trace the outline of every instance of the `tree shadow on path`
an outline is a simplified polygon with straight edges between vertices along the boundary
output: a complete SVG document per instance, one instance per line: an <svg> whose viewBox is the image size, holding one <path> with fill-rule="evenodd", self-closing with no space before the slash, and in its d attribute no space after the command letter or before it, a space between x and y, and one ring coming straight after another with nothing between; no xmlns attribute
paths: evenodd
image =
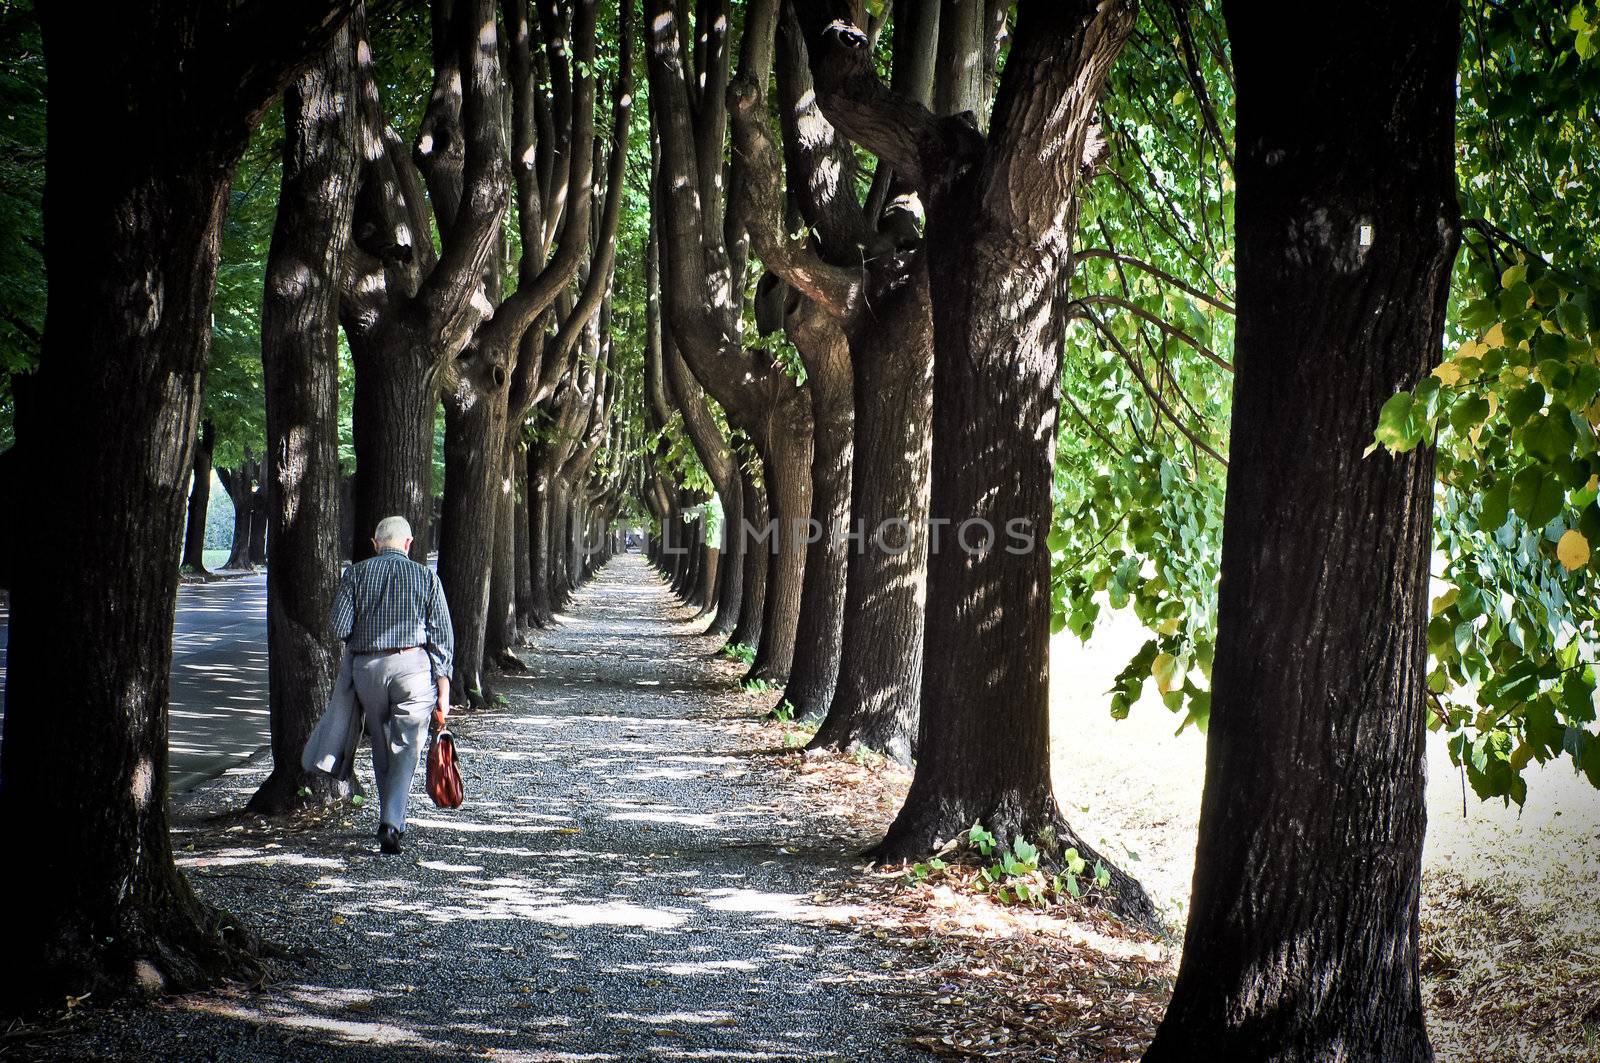
<svg viewBox="0 0 1600 1063"><path fill-rule="evenodd" d="M868 993L894 954L849 927L871 913L849 901L845 887L865 840L779 814L781 781L727 721L737 712L733 666L706 661L711 644L640 557L623 554L579 593L572 612L528 653L529 675L501 680L508 704L455 721L468 801L459 811L440 811L415 792L405 854L381 858L373 845L374 809L349 810L312 825L270 824L217 813L242 807L268 766L255 762L203 787L176 808L175 848L198 893L304 957L267 988L89 1013L62 1036L28 1047L41 1058L398 1059L476 1056L508 1060L907 1058L902 1024Z"/></svg>

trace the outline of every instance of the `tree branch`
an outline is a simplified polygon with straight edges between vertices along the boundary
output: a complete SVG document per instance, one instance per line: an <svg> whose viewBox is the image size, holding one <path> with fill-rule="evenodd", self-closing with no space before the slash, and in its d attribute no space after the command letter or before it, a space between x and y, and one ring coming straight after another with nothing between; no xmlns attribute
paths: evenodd
<svg viewBox="0 0 1600 1063"><path fill-rule="evenodd" d="M1210 456L1226 469L1228 462L1222 455L1201 438L1176 414L1150 382L1138 360L1105 325L1103 321L1089 309L1085 308L1082 316L1093 323L1102 336L1109 341L1128 366L1152 401L1161 412L1194 446Z"/></svg>
<svg viewBox="0 0 1600 1063"><path fill-rule="evenodd" d="M482 295L483 275L499 236L499 225L507 200L507 160L499 106L500 96L497 28L493 0L463 0L455 14L454 33L460 49L463 75L462 117L466 152L460 208L437 264L419 289L415 302L427 332L437 337L440 358L449 358L462 351L476 327L492 309Z"/></svg>
<svg viewBox="0 0 1600 1063"><path fill-rule="evenodd" d="M543 183L545 229L541 242L547 248L554 242L568 196L575 157L573 140L578 111L575 106L570 58L572 43L568 33L569 21L555 0L538 0L535 6L545 46L544 54L550 77L551 90L546 115L550 124L549 149L544 161L549 170ZM573 35L581 37L577 26L572 26Z"/></svg>
<svg viewBox="0 0 1600 1063"><path fill-rule="evenodd" d="M555 302L577 274L587 249L593 196L595 83L594 78L596 38L595 0L578 0L573 30L578 76L572 98L573 113L570 143L570 175L567 182L570 205L566 212L561 241L554 256L531 283L519 283L518 289L506 298L485 327L489 341L504 348L520 342L523 335ZM628 99L631 82L625 86L620 78L616 90L616 100ZM625 25L631 28L631 0L623 0ZM626 75L631 74L631 49L625 49Z"/></svg>
<svg viewBox="0 0 1600 1063"><path fill-rule="evenodd" d="M1205 345L1184 330L1125 298L1108 294L1090 294L1075 300L1075 304L1086 307L1092 305L1113 305L1125 310L1146 321L1189 346L1208 360L1229 372L1233 371L1232 364L1212 351Z"/></svg>
<svg viewBox="0 0 1600 1063"><path fill-rule="evenodd" d="M786 4L778 29L777 86L784 171L788 174L788 187L803 216L816 232L819 254L830 263L841 266L858 266L875 233L856 193L857 165L855 152L826 119L817 102L803 36L791 4ZM754 116L765 129L765 111Z"/></svg>
<svg viewBox="0 0 1600 1063"><path fill-rule="evenodd" d="M1087 248L1074 251L1074 255L1078 260L1091 259L1109 259L1121 264L1132 266L1155 277L1195 298L1231 315L1236 314L1235 308L1230 304L1186 283L1173 275L1143 260L1116 251L1099 248Z"/></svg>
<svg viewBox="0 0 1600 1063"><path fill-rule="evenodd" d="M861 292L860 270L831 266L816 254L805 239L784 232L780 163L767 126L766 109L758 88L741 74L729 87L727 94L733 122L734 147L744 165L744 177L738 189L741 202L736 205L758 254L767 266L834 317L842 320L854 312Z"/></svg>
<svg viewBox="0 0 1600 1063"><path fill-rule="evenodd" d="M230 12L218 40L196 51L209 68L203 76L219 94L227 94L244 104L251 127L280 95L299 69L329 46L335 34L360 6L359 0L250 0Z"/></svg>
<svg viewBox="0 0 1600 1063"><path fill-rule="evenodd" d="M762 401L750 361L743 356L738 318L742 293L735 292L725 255L714 265L699 188L698 174L677 12L668 0L648 0L646 32L651 112L655 133L652 142L658 157L651 196L662 220L660 240L670 246L671 256L664 256L662 286L668 321L694 371L716 399L734 414L755 409Z"/></svg>
<svg viewBox="0 0 1600 1063"><path fill-rule="evenodd" d="M608 167L604 201L594 255L584 289L571 313L567 316L545 356L547 364L564 362L568 353L577 342L579 331L598 310L610 289L626 174L628 133L632 98L632 0L622 0L621 21L622 50L619 63L619 73L613 92L613 136Z"/></svg>
<svg viewBox="0 0 1600 1063"><path fill-rule="evenodd" d="M830 122L850 139L864 146L919 191L927 192L930 177L948 172L958 163L977 160L983 148L983 139L975 127L957 118L939 119L925 106L884 86L873 69L867 32L854 23L850 0L816 0L796 5L819 101Z"/></svg>

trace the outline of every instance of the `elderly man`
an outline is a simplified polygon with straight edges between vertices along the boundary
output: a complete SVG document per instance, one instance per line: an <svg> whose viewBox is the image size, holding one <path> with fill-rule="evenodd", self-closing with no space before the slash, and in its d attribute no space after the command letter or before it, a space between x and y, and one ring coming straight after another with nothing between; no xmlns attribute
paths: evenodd
<svg viewBox="0 0 1600 1063"><path fill-rule="evenodd" d="M408 800L431 709L443 720L448 714L454 635L442 587L435 573L407 557L413 534L405 517L391 516L379 522L372 540L377 555L352 566L344 572L331 610L330 627L334 635L347 642L352 658L352 679L372 740L374 766L378 784L380 819L377 836L383 853L401 853Z"/></svg>

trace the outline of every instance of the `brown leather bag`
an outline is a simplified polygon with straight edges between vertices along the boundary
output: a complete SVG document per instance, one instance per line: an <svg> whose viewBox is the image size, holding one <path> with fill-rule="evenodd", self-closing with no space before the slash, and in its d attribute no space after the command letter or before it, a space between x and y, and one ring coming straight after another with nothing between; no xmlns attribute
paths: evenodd
<svg viewBox="0 0 1600 1063"><path fill-rule="evenodd" d="M426 787L430 797L437 807L454 809L460 807L464 799L463 786L457 763L456 750L452 734L444 728L442 718L436 711L434 719L439 728L433 739L427 759Z"/></svg>

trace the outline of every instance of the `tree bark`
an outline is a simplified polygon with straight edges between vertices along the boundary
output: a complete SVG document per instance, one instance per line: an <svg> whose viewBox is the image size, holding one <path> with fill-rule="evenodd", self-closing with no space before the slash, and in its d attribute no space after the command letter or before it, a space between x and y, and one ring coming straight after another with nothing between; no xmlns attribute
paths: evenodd
<svg viewBox="0 0 1600 1063"><path fill-rule="evenodd" d="M712 544L708 538L704 548L705 561L702 572L701 591L702 605L697 617L713 614L717 606L718 594L717 584L720 567L720 549Z"/></svg>
<svg viewBox="0 0 1600 1063"><path fill-rule="evenodd" d="M763 530L768 536L762 547L769 561L762 630L756 657L746 678L780 685L788 681L795 650L806 558L808 524L811 514L811 429L810 404L803 393L794 392L777 404L763 428L763 439L759 444L770 519Z"/></svg>
<svg viewBox="0 0 1600 1063"><path fill-rule="evenodd" d="M184 569L202 575L209 574L204 562L204 545L211 486L212 463L215 441L214 423L208 418L202 421L196 445L193 467L193 478L189 494L181 565Z"/></svg>
<svg viewBox="0 0 1600 1063"><path fill-rule="evenodd" d="M568 488L557 472L552 478L549 537L549 582L552 608L555 613L564 612L570 588L567 581L568 539L570 515L570 500Z"/></svg>
<svg viewBox="0 0 1600 1063"><path fill-rule="evenodd" d="M248 569L252 567L249 559L252 523L255 514L253 481L258 476L258 468L247 447L244 460L235 469L218 468L218 475L233 505L234 515L229 557L224 565L225 569Z"/></svg>
<svg viewBox="0 0 1600 1063"><path fill-rule="evenodd" d="M526 576L525 554L519 567L518 543L527 544L526 512L521 499L520 471L525 469L520 444L508 449L502 456L509 456L496 487L497 509L491 567L488 613L485 640L485 658L492 666L507 671L521 671L525 668L512 649L522 641L523 634L519 622L519 579Z"/></svg>
<svg viewBox="0 0 1600 1063"><path fill-rule="evenodd" d="M264 466L258 463L256 467L256 484L250 495L250 527L248 539L248 562L251 567L266 566L267 560L269 510L271 504L269 483Z"/></svg>
<svg viewBox="0 0 1600 1063"><path fill-rule="evenodd" d="M1219 1056L1278 1061L1431 1059L1418 986L1418 906L1425 813L1426 634L1434 477L1431 449L1362 458L1383 402L1437 364L1459 227L1453 163L1455 84L1460 38L1458 5L1437 0L1400 9L1364 3L1327 21L1305 46L1284 53L1242 4L1225 8L1238 80L1237 351L1212 706L1193 898L1176 991L1147 1060L1186 1059L1200 1038Z"/></svg>
<svg viewBox="0 0 1600 1063"><path fill-rule="evenodd" d="M530 525L529 534L529 557L531 605L530 616L533 625L543 628L554 626L554 609L550 585L551 527L551 485L545 450L554 444L544 438L529 444Z"/></svg>
<svg viewBox="0 0 1600 1063"><path fill-rule="evenodd" d="M731 645L755 648L760 640L764 619L769 547L755 540L750 530L765 528L768 518L766 488L753 473L741 467L740 476L742 491L742 517L737 527L730 525L730 534L736 540L743 567L743 597L739 608L738 621L728 640Z"/></svg>
<svg viewBox="0 0 1600 1063"><path fill-rule="evenodd" d="M356 120L348 101L354 89L354 56L348 31L341 30L325 53L283 95L285 135L279 204L266 270L261 321L267 443L263 488L271 504L267 519L274 560L267 574L270 726L273 770L248 803L250 810L273 815L346 795L350 787L301 769L301 753L324 708L339 666L339 649L326 628L339 574L338 550L340 481L339 430L338 293L353 206L358 157Z"/></svg>
<svg viewBox="0 0 1600 1063"><path fill-rule="evenodd" d="M531 554L532 550L531 528L532 524L531 492L532 488L529 462L530 448L524 441L517 445L514 454L516 493L514 508L514 540L515 598L516 644L526 644L534 627Z"/></svg>
<svg viewBox="0 0 1600 1063"><path fill-rule="evenodd" d="M436 374L418 358L426 352L426 341L396 333L364 341L352 335L350 341L354 378L352 406L352 440L356 463L353 494L354 530L350 556L357 561L373 556L371 539L378 522L390 515L405 516L413 531L412 558L425 563L434 543L432 520L434 430L439 401Z"/></svg>
<svg viewBox="0 0 1600 1063"><path fill-rule="evenodd" d="M741 530L745 513L745 494L741 477L735 467L728 494L723 496L723 524L716 590L716 614L706 633L726 637L731 641L732 634L739 624L744 597L745 559Z"/></svg>
<svg viewBox="0 0 1600 1063"><path fill-rule="evenodd" d="M455 703L474 708L483 707L492 692L484 663L496 521L501 511L495 482L501 475L506 433L504 391L509 379L502 365L470 362L463 367L455 387L445 397L445 449L446 481L439 540L438 575L450 606L455 639L452 685Z"/></svg>
<svg viewBox="0 0 1600 1063"><path fill-rule="evenodd" d="M905 765L911 762L917 735L921 692L928 539L927 525L931 472L932 342L927 273L919 262L906 284L869 300L877 313L860 320L851 337L855 370L854 458L849 523L861 538L850 546L839 677L828 713L809 746L844 751L859 747L878 751Z"/></svg>
<svg viewBox="0 0 1600 1063"><path fill-rule="evenodd" d="M27 861L26 873L12 875L11 903L22 916L9 927L2 999L7 1013L61 1007L65 997L92 993L97 1004L125 995L193 990L223 978L259 975L247 931L198 900L173 862L167 811L167 704L180 546L228 184L251 127L281 89L292 67L324 46L348 10L335 3L292 2L264 11L253 6L220 13L207 4L119 5L94 12L50 4L39 9L51 84L99 89L51 94L44 223L49 296L41 362L32 390L19 507L30 516L18 533L20 557L72 557L72 580L50 565L19 566L12 590L4 735L0 756L0 846ZM118 120L107 121L105 99L117 100Z"/></svg>
<svg viewBox="0 0 1600 1063"><path fill-rule="evenodd" d="M792 315L786 327L807 367L807 391L810 399L813 443L809 475L811 502L804 567L793 662L783 696L797 720L816 721L826 715L833 696L841 661L848 555L847 528L849 516L853 439L854 399L848 342L837 320L809 301Z"/></svg>
<svg viewBox="0 0 1600 1063"><path fill-rule="evenodd" d="M700 584L699 578L702 561L701 551L702 547L701 522L699 516L693 516L682 525L684 556L684 567L677 590L685 605L698 609L701 603L697 596Z"/></svg>

